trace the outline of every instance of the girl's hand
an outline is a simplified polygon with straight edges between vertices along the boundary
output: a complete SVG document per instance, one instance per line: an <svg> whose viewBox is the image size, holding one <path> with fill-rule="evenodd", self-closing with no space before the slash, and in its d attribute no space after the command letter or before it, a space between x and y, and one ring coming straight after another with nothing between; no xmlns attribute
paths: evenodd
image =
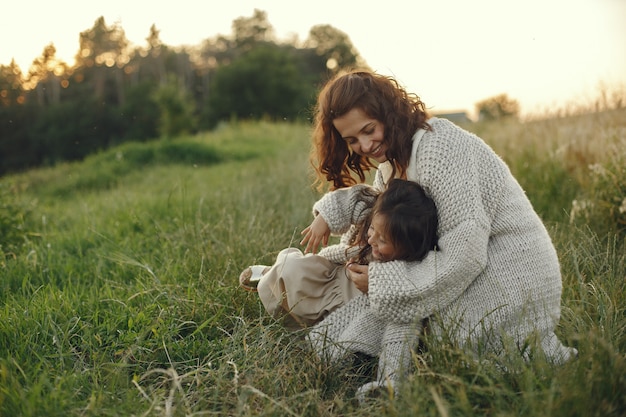
<svg viewBox="0 0 626 417"><path fill-rule="evenodd" d="M369 279L368 274L368 265L362 265L355 263L349 262L346 267L346 273L349 279L354 283L358 290L366 294L368 293L368 283Z"/></svg>
<svg viewBox="0 0 626 417"><path fill-rule="evenodd" d="M309 226L300 233L304 236L299 245L306 245L304 253L312 252L315 255L320 244L327 247L330 235L330 229L328 225L321 215L317 215Z"/></svg>

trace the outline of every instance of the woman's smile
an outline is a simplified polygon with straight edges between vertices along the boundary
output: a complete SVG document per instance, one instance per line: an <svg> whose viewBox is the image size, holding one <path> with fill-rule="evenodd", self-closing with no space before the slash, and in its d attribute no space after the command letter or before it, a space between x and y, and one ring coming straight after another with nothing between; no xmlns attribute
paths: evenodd
<svg viewBox="0 0 626 417"><path fill-rule="evenodd" d="M372 159L376 159L381 157L382 156L384 157L384 148L383 144L379 144L375 149L370 152L370 156ZM382 155L381 154L382 151Z"/></svg>

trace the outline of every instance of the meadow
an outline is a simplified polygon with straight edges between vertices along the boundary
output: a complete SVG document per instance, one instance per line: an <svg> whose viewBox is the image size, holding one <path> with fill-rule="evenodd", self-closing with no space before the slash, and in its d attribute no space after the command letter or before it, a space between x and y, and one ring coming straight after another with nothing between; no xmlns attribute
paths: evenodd
<svg viewBox="0 0 626 417"><path fill-rule="evenodd" d="M298 245L299 233L311 221L311 205L320 195L311 186L308 125L284 123L234 123L197 136L143 143L128 143L73 163L6 176L0 179L0 416L182 416L211 415L250 416L626 416L626 140L626 109L529 121L504 120L465 126L486 140L510 166L548 227L561 259L564 286L559 338L579 351L578 359L557 367L535 357L523 362L514 351L497 360L487 357L477 362L447 342L425 338L426 351L414 357L415 368L397 399L377 398L362 406L354 402L354 391L367 380L371 367L327 367L305 348L301 333L291 333L266 315L256 295L237 288L239 271L254 263L271 263L280 248Z"/></svg>

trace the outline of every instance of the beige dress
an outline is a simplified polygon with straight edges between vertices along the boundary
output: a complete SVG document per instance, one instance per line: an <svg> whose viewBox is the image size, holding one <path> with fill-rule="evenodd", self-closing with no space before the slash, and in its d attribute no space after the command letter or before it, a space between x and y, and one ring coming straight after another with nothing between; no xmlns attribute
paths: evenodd
<svg viewBox="0 0 626 417"><path fill-rule="evenodd" d="M333 262L323 256L312 254L303 254L298 248L288 248L281 251L278 255L276 261L269 271L262 277L258 285L258 294L267 312L275 318L284 318L284 325L289 328L298 328L310 326L319 322L332 312L360 293L352 281L347 278L345 265Z"/></svg>

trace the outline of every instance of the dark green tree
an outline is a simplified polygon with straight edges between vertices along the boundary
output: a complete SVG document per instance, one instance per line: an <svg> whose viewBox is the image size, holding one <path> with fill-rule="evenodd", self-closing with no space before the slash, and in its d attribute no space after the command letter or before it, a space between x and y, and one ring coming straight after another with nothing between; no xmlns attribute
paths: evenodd
<svg viewBox="0 0 626 417"><path fill-rule="evenodd" d="M159 84L165 84L167 81L164 58L167 48L162 42L160 38L160 32L153 23L150 29L150 33L146 40L148 46L146 50L145 58L142 64L151 72L154 79L158 81Z"/></svg>
<svg viewBox="0 0 626 417"><path fill-rule="evenodd" d="M105 97L105 90L108 82L113 85L117 96L115 101L120 103L124 102L123 77L123 68L130 60L130 55L128 49L128 41L122 28L116 24L108 26L105 21L104 17L99 17L92 28L79 34L79 50L76 56L76 66L82 70L86 78L91 78L93 83L93 91L97 98Z"/></svg>
<svg viewBox="0 0 626 417"><path fill-rule="evenodd" d="M189 96L188 91L181 87L182 81L174 76L170 76L167 83L159 87L154 96L156 104L160 110L158 129L161 136L168 138L173 138L181 134L192 133L196 132L196 120L194 116L194 107L192 99Z"/></svg>
<svg viewBox="0 0 626 417"><path fill-rule="evenodd" d="M267 18L267 12L255 9L252 17L239 17L233 21L232 28L235 48L242 52L246 52L258 45L264 43L275 41L274 30Z"/></svg>
<svg viewBox="0 0 626 417"><path fill-rule="evenodd" d="M360 67L362 68L367 66L356 49L353 45L347 34L336 28L330 25L317 25L310 29L309 35L305 43L305 47L313 49L319 57L323 58L328 69L333 72L346 68Z"/></svg>
<svg viewBox="0 0 626 417"><path fill-rule="evenodd" d="M33 121L33 117L25 106L25 91L23 87L23 79L21 70L13 59L9 66L0 65L0 175L13 171L35 166L39 164L38 153L29 137L28 130Z"/></svg>
<svg viewBox="0 0 626 417"><path fill-rule="evenodd" d="M45 106L52 103L59 103L61 96L61 89L67 85L68 72L69 70L68 65L56 57L56 49L52 43L44 48L42 55L33 61L27 75L26 84L28 89L34 91L38 106Z"/></svg>
<svg viewBox="0 0 626 417"><path fill-rule="evenodd" d="M159 106L156 100L156 92L159 86L148 80L145 80L129 88L126 101L120 109L122 121L122 141L143 141L156 138L160 135L158 130L161 113Z"/></svg>
<svg viewBox="0 0 626 417"><path fill-rule="evenodd" d="M221 67L217 70L211 84L211 93L209 103L209 119L214 124L221 120L226 120L230 118L247 119L259 119L263 118L292 120L305 117L304 111L310 98L312 87L304 82L299 71L293 55L287 49L274 45L268 44L263 46L259 46L238 58L229 65Z"/></svg>
<svg viewBox="0 0 626 417"><path fill-rule="evenodd" d="M8 107L18 105L24 103L24 92L22 71L15 61L13 59L8 66L0 65L0 106Z"/></svg>

